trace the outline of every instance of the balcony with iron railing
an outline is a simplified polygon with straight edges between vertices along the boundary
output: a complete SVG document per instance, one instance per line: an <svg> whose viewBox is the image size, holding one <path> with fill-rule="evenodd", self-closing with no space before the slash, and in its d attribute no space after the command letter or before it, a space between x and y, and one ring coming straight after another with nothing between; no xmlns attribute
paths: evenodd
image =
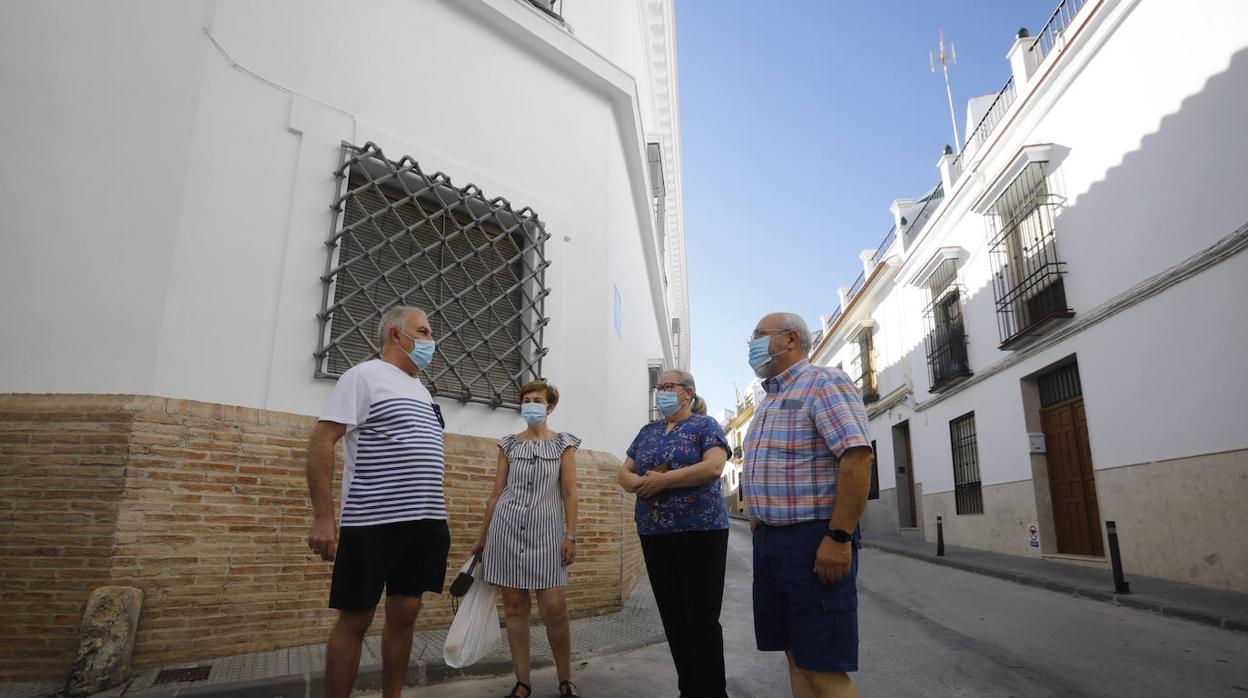
<svg viewBox="0 0 1248 698"><path fill-rule="evenodd" d="M1063 278L1067 266L1058 254L1055 228L1061 198L1048 191L1043 163L1033 163L1027 167L993 207L986 218L990 234L988 251L993 273L992 282L1002 349L1012 348L1024 339L1035 336L1053 321L1073 317L1074 312L1068 305Z"/></svg>
<svg viewBox="0 0 1248 698"><path fill-rule="evenodd" d="M930 392L936 393L962 379L972 375L968 361L967 338L961 319L932 328L926 338L926 355L929 372Z"/></svg>

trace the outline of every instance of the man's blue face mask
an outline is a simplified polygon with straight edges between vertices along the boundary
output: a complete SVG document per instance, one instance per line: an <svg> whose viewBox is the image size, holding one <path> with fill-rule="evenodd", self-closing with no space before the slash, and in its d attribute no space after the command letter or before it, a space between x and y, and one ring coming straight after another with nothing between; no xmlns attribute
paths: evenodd
<svg viewBox="0 0 1248 698"><path fill-rule="evenodd" d="M409 358L416 366L420 370L424 370L431 362L434 355L435 346L435 341L431 339L419 339L406 334L400 330L401 334L413 340L414 344L412 349L408 354Z"/></svg>
<svg viewBox="0 0 1248 698"><path fill-rule="evenodd" d="M771 335L765 335L754 339L749 342L749 354L748 358L750 366L757 376L762 377L762 370L774 358L770 351L770 347Z"/></svg>

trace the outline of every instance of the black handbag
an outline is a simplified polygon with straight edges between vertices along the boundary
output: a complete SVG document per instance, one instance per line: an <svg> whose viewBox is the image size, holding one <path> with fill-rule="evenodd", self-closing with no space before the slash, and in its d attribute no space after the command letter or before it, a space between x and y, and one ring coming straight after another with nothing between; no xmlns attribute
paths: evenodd
<svg viewBox="0 0 1248 698"><path fill-rule="evenodd" d="M474 580L473 573L481 558L479 554L473 557L471 564L466 572L462 570L458 572L450 587L449 592L450 596L456 598L461 598L467 594Z"/></svg>

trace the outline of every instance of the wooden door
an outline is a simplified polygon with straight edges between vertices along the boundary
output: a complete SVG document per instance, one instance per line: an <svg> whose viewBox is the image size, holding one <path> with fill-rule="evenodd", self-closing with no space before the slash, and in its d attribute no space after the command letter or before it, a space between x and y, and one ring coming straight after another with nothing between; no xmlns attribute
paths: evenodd
<svg viewBox="0 0 1248 698"><path fill-rule="evenodd" d="M1058 551L1062 553L1095 556L1103 556L1104 552L1088 432L1082 397L1077 397L1041 409L1042 422L1047 444L1047 462Z"/></svg>
<svg viewBox="0 0 1248 698"><path fill-rule="evenodd" d="M893 427L894 458L898 487L898 500L899 526L903 528L917 528L917 515L912 454L908 422L904 422Z"/></svg>

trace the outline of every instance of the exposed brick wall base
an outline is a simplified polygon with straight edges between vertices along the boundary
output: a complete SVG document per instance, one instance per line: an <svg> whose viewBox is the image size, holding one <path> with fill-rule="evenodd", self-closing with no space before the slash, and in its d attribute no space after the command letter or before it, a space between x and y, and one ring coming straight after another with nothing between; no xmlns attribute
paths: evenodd
<svg viewBox="0 0 1248 698"><path fill-rule="evenodd" d="M325 637L335 615L326 608L331 566L313 557L305 544L310 511L304 476L304 448L314 417L165 398L122 395L0 395L0 681L64 677L84 605L92 588L108 584L140 587L146 593L133 662L144 666L314 643ZM575 617L616 611L643 571L630 502L615 484L618 460L609 454L583 450L577 455L580 504L579 555L568 584L569 606ZM446 488L453 538L448 584L474 541L493 479L497 450L493 439L447 434ZM452 616L447 596L427 595L419 627L446 627ZM380 609L373 629L378 632L384 619Z"/></svg>

